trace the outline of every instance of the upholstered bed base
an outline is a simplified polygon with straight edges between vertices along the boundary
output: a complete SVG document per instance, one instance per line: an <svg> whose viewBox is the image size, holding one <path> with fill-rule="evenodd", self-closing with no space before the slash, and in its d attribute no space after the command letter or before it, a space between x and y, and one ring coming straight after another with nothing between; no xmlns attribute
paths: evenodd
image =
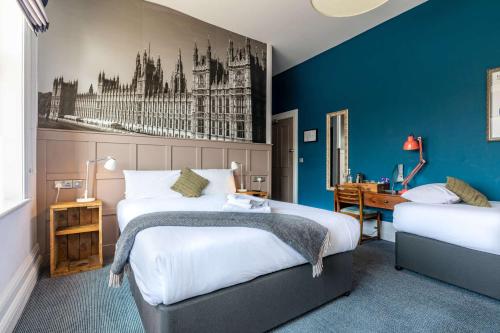
<svg viewBox="0 0 500 333"><path fill-rule="evenodd" d="M305 264L259 277L251 281L192 298L175 304L153 306L145 302L136 284L132 269L129 274L130 287L138 308L144 327L147 333L200 332L263 332L281 324L336 298L349 293L352 286L352 252L345 252L330 256L324 259L324 267L323 274L317 278L312 278L312 270L311 265Z"/></svg>
<svg viewBox="0 0 500 333"><path fill-rule="evenodd" d="M396 269L400 269L405 268L442 281L500 300L500 255L497 255L474 250L432 239L404 232L396 232Z"/></svg>

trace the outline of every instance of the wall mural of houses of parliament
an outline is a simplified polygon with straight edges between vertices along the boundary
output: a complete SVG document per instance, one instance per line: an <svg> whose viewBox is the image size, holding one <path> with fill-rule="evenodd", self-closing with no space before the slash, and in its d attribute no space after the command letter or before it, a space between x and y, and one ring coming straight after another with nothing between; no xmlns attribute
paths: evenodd
<svg viewBox="0 0 500 333"><path fill-rule="evenodd" d="M209 40L203 43L207 45L202 49L193 41L192 54L185 55L179 47L173 72L166 73L160 56L153 56L151 50L155 48L154 42L148 41L148 48L136 54L120 55L119 61L127 61L133 69L133 75L129 80L125 80L114 73L108 73L104 67L97 73L95 83L91 83L88 89L80 90L78 77L68 77L58 76L53 78L52 91L39 93L39 127L142 134L175 138L199 139L265 143L266 139L266 51L264 43L260 48L252 47L251 39L240 39L239 46L229 38L222 58L220 47L216 56ZM191 88L188 87L187 71L191 71Z"/></svg>

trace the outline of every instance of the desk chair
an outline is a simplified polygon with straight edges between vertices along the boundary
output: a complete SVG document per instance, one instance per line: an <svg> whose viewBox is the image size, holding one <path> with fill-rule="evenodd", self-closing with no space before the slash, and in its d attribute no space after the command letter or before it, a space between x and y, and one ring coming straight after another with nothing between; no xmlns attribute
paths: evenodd
<svg viewBox="0 0 500 333"><path fill-rule="evenodd" d="M381 222L381 215L379 211L364 207L363 193L360 188L345 188L340 185L336 185L334 192L334 201L335 211L354 217L360 222L360 232L359 245L363 241L376 238L376 239L380 239ZM363 236L363 222L370 219L376 219L377 223L377 236L375 237Z"/></svg>

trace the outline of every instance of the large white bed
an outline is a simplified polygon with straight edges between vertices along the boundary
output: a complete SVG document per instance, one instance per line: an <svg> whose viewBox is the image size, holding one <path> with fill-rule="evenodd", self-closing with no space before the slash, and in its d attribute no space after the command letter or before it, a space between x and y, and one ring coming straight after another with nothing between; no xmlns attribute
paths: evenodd
<svg viewBox="0 0 500 333"><path fill-rule="evenodd" d="M302 264L306 262L297 252L270 233L258 229L235 227L222 228L212 227L195 228L191 227L167 227L163 226L145 229L137 235L129 260L139 289L145 301L152 305L162 304L168 305L196 296L210 293L216 290L249 281L260 276ZM140 215L153 212L166 211L221 211L226 199L226 193L208 193L198 198L170 197L139 198L122 200L117 207L117 214L120 231L124 229L131 220ZM273 212L296 215L311 219L330 229L332 245L327 255L355 250L359 236L359 223L354 219L346 215L300 205L268 200Z"/></svg>
<svg viewBox="0 0 500 333"><path fill-rule="evenodd" d="M464 203L452 204L433 204L410 202L395 205L394 216L394 226L397 231L404 232L421 236L479 251L500 255L500 202L491 202L492 208L475 207Z"/></svg>

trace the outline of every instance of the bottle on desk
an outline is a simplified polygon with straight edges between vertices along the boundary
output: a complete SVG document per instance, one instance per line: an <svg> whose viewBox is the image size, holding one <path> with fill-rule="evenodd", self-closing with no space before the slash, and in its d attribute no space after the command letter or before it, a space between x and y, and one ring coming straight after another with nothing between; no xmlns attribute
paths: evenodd
<svg viewBox="0 0 500 333"><path fill-rule="evenodd" d="M347 179L347 183L351 183L353 182L353 178L351 173L351 169L349 167L348 171L346 179Z"/></svg>

